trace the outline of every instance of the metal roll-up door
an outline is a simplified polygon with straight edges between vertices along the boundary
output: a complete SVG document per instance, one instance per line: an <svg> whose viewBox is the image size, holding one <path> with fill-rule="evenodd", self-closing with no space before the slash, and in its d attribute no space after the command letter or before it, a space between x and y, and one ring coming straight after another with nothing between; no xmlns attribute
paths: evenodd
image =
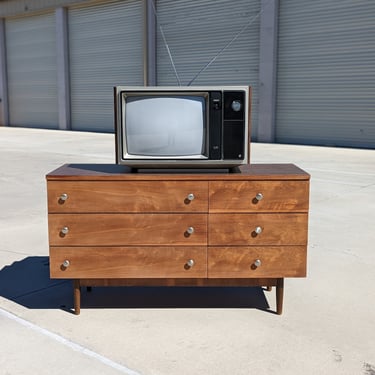
<svg viewBox="0 0 375 375"><path fill-rule="evenodd" d="M230 1L186 1L158 0L156 10L157 28L157 85L186 85L194 79L193 85L251 85L253 89L252 112L252 133L255 133L257 122L257 111L259 60L259 37L260 1L248 0ZM168 45L179 79L176 78L174 68L169 57ZM199 73L215 57L217 58L203 71Z"/></svg>
<svg viewBox="0 0 375 375"><path fill-rule="evenodd" d="M334 1L319 0L306 2L297 0L280 1L279 27L276 132L276 138L278 142L375 148L375 2L364 0L353 1L349 0Z"/></svg>
<svg viewBox="0 0 375 375"><path fill-rule="evenodd" d="M49 128L58 128L57 73L56 30L54 13L31 16L6 19L5 24L8 89L9 117L9 125L14 126Z"/></svg>
<svg viewBox="0 0 375 375"><path fill-rule="evenodd" d="M70 67L71 111L71 120L72 128L76 130L87 130L113 132L113 86L121 84L126 85L143 85L143 9L141 0L130 0L128 1L112 2L93 6L73 8L68 11Z"/></svg>

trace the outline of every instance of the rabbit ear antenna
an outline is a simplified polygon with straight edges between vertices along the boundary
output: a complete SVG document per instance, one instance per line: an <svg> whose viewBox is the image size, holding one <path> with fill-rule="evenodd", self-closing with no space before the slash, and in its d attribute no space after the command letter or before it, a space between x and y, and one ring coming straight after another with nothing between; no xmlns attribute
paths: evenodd
<svg viewBox="0 0 375 375"><path fill-rule="evenodd" d="M218 52L199 72L195 75L193 79L188 82L187 86L190 86L200 75L202 73L224 52L232 43L236 41L245 30L257 20L267 7L270 3L270 2L274 0L268 0L266 4L262 6L260 11L246 23L243 27L222 49L221 48Z"/></svg>
<svg viewBox="0 0 375 375"><path fill-rule="evenodd" d="M181 86L181 81L178 74L172 55L171 51L167 42L167 40L165 36L164 31L159 21L158 16L155 5L155 2L152 0L151 2L156 21L157 24L159 28L160 32L161 35L169 57L175 76L179 86Z"/></svg>

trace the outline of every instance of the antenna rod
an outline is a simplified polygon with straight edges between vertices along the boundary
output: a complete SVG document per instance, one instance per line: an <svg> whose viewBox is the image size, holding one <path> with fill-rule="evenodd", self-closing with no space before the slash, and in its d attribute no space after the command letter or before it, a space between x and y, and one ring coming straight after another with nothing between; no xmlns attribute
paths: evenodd
<svg viewBox="0 0 375 375"><path fill-rule="evenodd" d="M255 16L236 34L215 56L201 69L187 85L188 86L189 86L198 78L200 74L206 70L226 49L251 25L264 11L265 9L271 1L272 0L269 0Z"/></svg>
<svg viewBox="0 0 375 375"><path fill-rule="evenodd" d="M179 86L181 86L181 82L174 62L172 56L170 49L168 44L162 27L159 21L158 15L156 10L154 0L151 0L153 10L155 15L156 21L159 27L164 44L167 50L168 55L174 71L175 76L177 80Z"/></svg>

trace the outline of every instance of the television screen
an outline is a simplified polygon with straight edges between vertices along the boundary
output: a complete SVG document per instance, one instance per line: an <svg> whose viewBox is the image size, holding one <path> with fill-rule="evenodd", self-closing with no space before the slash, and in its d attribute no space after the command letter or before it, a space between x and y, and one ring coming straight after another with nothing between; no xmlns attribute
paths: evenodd
<svg viewBox="0 0 375 375"><path fill-rule="evenodd" d="M181 157L190 155L194 156L205 154L206 122L206 101L204 96L181 96L165 95L157 96L134 95L125 97L125 117L126 129L125 140L127 147L127 153L130 155L140 155L148 157Z"/></svg>

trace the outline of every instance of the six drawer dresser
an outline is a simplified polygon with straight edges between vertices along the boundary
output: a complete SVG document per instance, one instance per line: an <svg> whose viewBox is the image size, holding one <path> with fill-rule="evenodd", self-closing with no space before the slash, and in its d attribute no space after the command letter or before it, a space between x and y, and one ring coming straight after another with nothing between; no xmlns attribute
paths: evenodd
<svg viewBox="0 0 375 375"><path fill-rule="evenodd" d="M69 164L61 167L47 175L49 237L50 251L50 278L74 279L74 307L76 315L80 313L81 286L264 286L270 288L276 285L276 313L282 314L284 277L306 277L306 260L308 229L309 191L309 175L293 164L254 164L238 168L230 172L142 173L133 171L125 166L98 164Z"/></svg>

